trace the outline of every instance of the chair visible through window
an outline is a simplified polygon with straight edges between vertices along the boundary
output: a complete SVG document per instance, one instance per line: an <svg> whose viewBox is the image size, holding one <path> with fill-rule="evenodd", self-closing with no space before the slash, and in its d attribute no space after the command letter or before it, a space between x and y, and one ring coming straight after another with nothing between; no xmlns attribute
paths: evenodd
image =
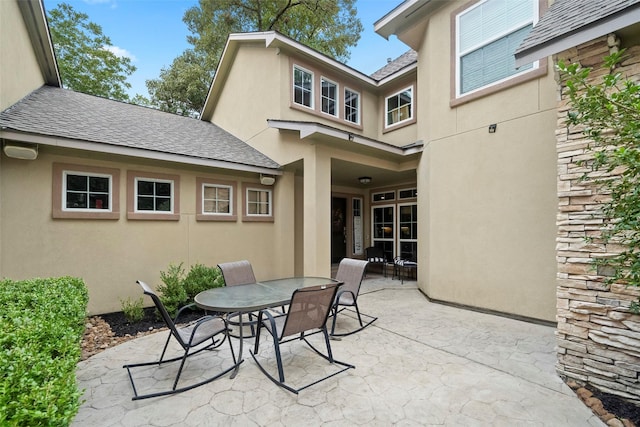
<svg viewBox="0 0 640 427"><path fill-rule="evenodd" d="M134 393L132 400L137 400L173 394L192 389L210 382L233 370L236 366L237 362L233 347L229 338L226 320L218 316L207 315L186 326L179 327L175 325L182 311L190 308L195 304L191 304L180 309L177 314L175 320L171 318L157 294L145 283L141 281L136 281L142 288L144 293L151 298L169 330L169 335L163 349L159 361L130 364L122 366L127 369ZM187 358L203 351L215 349L222 345L225 340L228 341L234 364L212 376L193 384L180 387L178 385ZM171 389L140 395L136 387L132 373L132 368L166 364L177 361L181 362ZM184 351L182 356L164 359L170 341L172 337L177 341Z"/></svg>
<svg viewBox="0 0 640 427"><path fill-rule="evenodd" d="M354 366L334 359L326 325L329 313L336 295L337 283L330 284L304 288L294 291L291 300L288 311L285 315L275 316L267 310L261 310L259 314L254 350L251 354L261 371L276 384L298 395L300 391L354 367ZM304 341L313 351L332 364L342 365L339 369L330 374L301 387L295 388L285 383L284 369L280 347L281 345L296 340ZM272 335L278 372L278 378L270 374L262 365L256 356L259 350L260 332L264 328ZM326 349L326 355L308 341L307 337L317 333L323 333Z"/></svg>
<svg viewBox="0 0 640 427"><path fill-rule="evenodd" d="M387 276L386 269L386 260L384 252L382 248L373 246L365 249L365 253L366 259L369 264L367 268L369 268L372 266L380 266L381 272L386 278L386 274Z"/></svg>
<svg viewBox="0 0 640 427"><path fill-rule="evenodd" d="M374 322L377 318L360 312L357 301L361 285L366 269L368 265L368 261L345 258L340 262L335 279L343 284L338 291L332 309L332 314L333 318L331 332L331 336L346 336L360 331ZM355 310L360 327L350 332L342 333L335 333L336 322L339 313L345 310L353 311L350 306ZM362 319L363 315L369 321L365 324Z"/></svg>

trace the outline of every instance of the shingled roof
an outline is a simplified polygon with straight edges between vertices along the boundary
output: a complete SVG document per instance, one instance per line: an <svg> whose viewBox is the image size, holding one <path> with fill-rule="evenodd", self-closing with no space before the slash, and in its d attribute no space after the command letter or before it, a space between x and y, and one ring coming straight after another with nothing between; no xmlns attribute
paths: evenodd
<svg viewBox="0 0 640 427"><path fill-rule="evenodd" d="M379 81L409 66L417 62L417 58L418 56L417 52L413 50L409 50L397 58L393 60L388 62L385 66L373 73L370 77L378 81Z"/></svg>
<svg viewBox="0 0 640 427"><path fill-rule="evenodd" d="M0 129L4 131L10 130L35 135L98 143L208 160L220 161L263 168L278 169L278 164L246 143L212 123L164 112L150 108L120 102L54 87L43 86L30 94L0 114Z"/></svg>
<svg viewBox="0 0 640 427"><path fill-rule="evenodd" d="M570 39L578 33L584 33L587 41L616 30L627 23L638 22L634 17L629 20L620 19L623 14L629 16L629 10L640 11L640 0L618 0L596 1L570 0L556 0L544 14L515 52L517 58L521 57L536 49L540 50L544 47L558 44L557 48L543 52L544 56L556 53L567 47L557 42L561 40L565 40L575 46L585 40Z"/></svg>

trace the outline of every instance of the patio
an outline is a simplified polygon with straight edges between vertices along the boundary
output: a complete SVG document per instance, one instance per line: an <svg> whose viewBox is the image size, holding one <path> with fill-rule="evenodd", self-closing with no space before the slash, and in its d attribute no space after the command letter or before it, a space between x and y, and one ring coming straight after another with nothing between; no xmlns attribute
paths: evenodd
<svg viewBox="0 0 640 427"><path fill-rule="evenodd" d="M377 321L361 332L331 343L335 357L357 367L294 395L276 386L260 372L247 350L237 378L231 380L227 375L209 384L177 395L132 402L133 393L123 364L147 359L161 351L167 332L145 336L106 350L79 364L78 377L80 388L85 389L84 402L72 425L115 426L290 425L362 425L535 426L601 426L605 425L576 396L555 373L555 337L553 328L432 303L417 289L415 281L405 281L402 286L399 280L370 275L364 282L358 302L362 311L379 317ZM291 343L283 354L288 382L304 381L306 375L315 376L333 368L298 343ZM198 372L230 364L229 350L198 356L185 369L189 379L197 379ZM267 338L261 345L260 357L270 357L274 349ZM163 381L162 368L141 384ZM355 326L355 320L342 317L337 325L344 327Z"/></svg>

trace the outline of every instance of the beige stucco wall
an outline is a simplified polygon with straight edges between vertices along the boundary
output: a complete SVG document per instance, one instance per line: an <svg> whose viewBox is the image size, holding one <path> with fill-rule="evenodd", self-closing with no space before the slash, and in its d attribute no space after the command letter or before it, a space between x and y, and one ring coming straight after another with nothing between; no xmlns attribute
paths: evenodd
<svg viewBox="0 0 640 427"><path fill-rule="evenodd" d="M294 218L293 202L288 195L294 192L294 179L292 174L282 175L274 187L274 223L244 222L239 218L237 222L198 222L195 217L196 195L196 176L236 181L239 194L243 182L257 183L257 175L227 174L220 170L181 167L175 164L139 161L130 158L63 152L40 145L38 160L22 161L3 157L0 171L2 202L0 217L12 219L0 224L3 276L13 279L69 275L84 278L90 292L89 311L94 314L121 310L119 299L141 296L135 282L139 279L155 286L160 284L160 271L165 271L170 263L183 263L187 267L198 262L212 267L221 262L243 259L251 260L257 279L293 276L294 270L288 259L293 259ZM120 220L51 219L52 195L52 162L120 168ZM180 175L180 221L128 220L126 213L126 170L167 173ZM241 194L236 195L236 208L241 212Z"/></svg>
<svg viewBox="0 0 640 427"><path fill-rule="evenodd" d="M551 67L547 76L450 108L450 38L451 12L464 3L453 2L431 18L426 30L419 55L418 94L418 138L428 143L418 170L420 262L428 266L419 270L419 284L428 295L435 299L533 318L551 321L555 320L555 212L556 208L555 99L555 84ZM488 134L488 125L497 123L497 133Z"/></svg>
<svg viewBox="0 0 640 427"><path fill-rule="evenodd" d="M43 85L44 81L29 38L17 1L3 0L0 5L0 111L7 108L35 89Z"/></svg>

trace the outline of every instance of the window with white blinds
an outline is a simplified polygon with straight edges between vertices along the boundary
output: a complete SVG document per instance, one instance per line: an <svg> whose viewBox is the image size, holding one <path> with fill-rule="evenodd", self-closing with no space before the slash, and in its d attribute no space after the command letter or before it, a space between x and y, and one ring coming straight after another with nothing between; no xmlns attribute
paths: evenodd
<svg viewBox="0 0 640 427"><path fill-rule="evenodd" d="M538 0L485 0L460 13L456 16L457 56L458 73L457 84L457 94L462 95L503 80L538 66L536 62L516 68L514 52L532 28L538 17Z"/></svg>

